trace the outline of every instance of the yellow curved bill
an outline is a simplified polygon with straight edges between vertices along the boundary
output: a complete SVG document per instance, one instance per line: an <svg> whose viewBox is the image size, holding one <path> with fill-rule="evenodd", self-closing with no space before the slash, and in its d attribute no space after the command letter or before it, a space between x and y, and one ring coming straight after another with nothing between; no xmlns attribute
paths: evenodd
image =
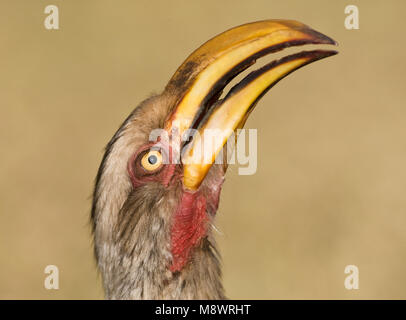
<svg viewBox="0 0 406 320"><path fill-rule="evenodd" d="M169 132L176 132L181 136L206 112L212 98L221 91L224 86L242 71L254 63L256 59L272 52L278 51L290 46L309 44L335 44L334 40L320 33L297 21L285 20L267 20L246 24L226 31L208 41L191 54L178 69L169 82L165 90L169 95L178 97L172 113L166 124L165 129Z"/></svg>
<svg viewBox="0 0 406 320"><path fill-rule="evenodd" d="M243 124L248 115L259 99L270 88L285 76L303 66L320 59L336 54L338 52L330 51L315 50L292 55L273 62L250 74L232 89L223 101L219 101L215 108L202 122L199 127L198 132L188 146L182 158L184 166L184 172L183 181L184 187L190 190L196 190L200 185L214 161L232 133Z"/></svg>

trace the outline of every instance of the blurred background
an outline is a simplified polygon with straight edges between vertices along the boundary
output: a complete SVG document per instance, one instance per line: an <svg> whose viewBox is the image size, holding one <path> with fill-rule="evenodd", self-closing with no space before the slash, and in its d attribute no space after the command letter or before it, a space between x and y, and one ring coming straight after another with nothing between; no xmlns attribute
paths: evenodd
<svg viewBox="0 0 406 320"><path fill-rule="evenodd" d="M213 36L227 29L248 22L271 18L296 19L338 40L339 55L313 64L284 79L261 100L245 128L258 128L258 170L254 176L239 176L235 167L230 170L223 190L217 222L222 234L217 236L223 259L225 287L229 298L268 299L327 299L406 298L406 136L405 47L404 40L406 3L398 1L251 0L247 1L130 1L1 0L0 5L0 119L0 299L102 299L103 295L93 256L89 220L93 182L106 144L120 124L138 103L153 92L160 92L178 66L194 49ZM344 267L352 264L359 268L359 290L348 291L344 286ZM60 30L44 29L45 7L51 4L59 6ZM349 3L359 7L360 30L346 30L344 9ZM60 290L46 290L44 268L48 265L57 265L60 273Z"/></svg>

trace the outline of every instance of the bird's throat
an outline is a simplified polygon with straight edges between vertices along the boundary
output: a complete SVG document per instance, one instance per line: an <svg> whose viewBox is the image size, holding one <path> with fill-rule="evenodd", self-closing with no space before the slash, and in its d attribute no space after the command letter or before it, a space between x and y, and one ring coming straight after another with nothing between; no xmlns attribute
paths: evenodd
<svg viewBox="0 0 406 320"><path fill-rule="evenodd" d="M170 269L173 272L182 270L189 260L192 250L199 244L202 238L206 235L209 219L206 212L207 202L205 197L200 192L193 192L185 191L182 195L181 201L174 215L171 231L171 249L173 260Z"/></svg>

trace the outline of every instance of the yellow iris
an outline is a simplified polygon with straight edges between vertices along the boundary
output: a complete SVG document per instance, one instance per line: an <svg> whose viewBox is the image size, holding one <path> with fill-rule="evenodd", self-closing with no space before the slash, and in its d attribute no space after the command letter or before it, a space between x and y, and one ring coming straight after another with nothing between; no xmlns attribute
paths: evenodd
<svg viewBox="0 0 406 320"><path fill-rule="evenodd" d="M159 151L155 150L151 150L145 154L142 158L141 160L141 164L144 169L148 171L154 171L160 167L162 163L162 155Z"/></svg>

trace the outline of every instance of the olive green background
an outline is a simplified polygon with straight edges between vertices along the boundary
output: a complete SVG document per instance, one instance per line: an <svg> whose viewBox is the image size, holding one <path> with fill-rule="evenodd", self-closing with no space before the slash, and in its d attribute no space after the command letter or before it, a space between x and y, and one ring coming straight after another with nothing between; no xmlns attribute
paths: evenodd
<svg viewBox="0 0 406 320"><path fill-rule="evenodd" d="M225 288L230 298L291 299L336 298L352 299L369 298L406 298L406 168L405 44L404 40L406 3L399 1L276 1L272 0L228 1L158 1L0 0L0 150L0 298L70 299L103 298L100 280L93 257L89 223L92 186L104 146L123 120L140 101L154 92L160 92L177 67L195 48L216 34L243 23L270 18L297 19L339 41L339 55L305 67L282 81L261 100L245 128L258 128L258 170L254 176L238 176L235 166L229 170L218 213L219 243L223 258ZM60 31L49 31L44 28L44 8L50 4L58 5L60 13ZM347 291L344 286L344 267L351 264L358 266L360 273L360 290ZM360 30L346 30L344 9L347 4L357 4L360 11ZM60 290L44 289L46 265L58 265L60 272Z"/></svg>

